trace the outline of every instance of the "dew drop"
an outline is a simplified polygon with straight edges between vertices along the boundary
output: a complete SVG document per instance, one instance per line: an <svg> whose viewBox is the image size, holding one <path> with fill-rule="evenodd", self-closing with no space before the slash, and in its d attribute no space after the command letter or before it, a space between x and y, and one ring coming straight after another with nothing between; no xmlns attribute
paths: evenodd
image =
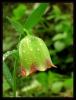
<svg viewBox="0 0 76 100"><path fill-rule="evenodd" d="M42 43L39 44L42 46Z"/></svg>

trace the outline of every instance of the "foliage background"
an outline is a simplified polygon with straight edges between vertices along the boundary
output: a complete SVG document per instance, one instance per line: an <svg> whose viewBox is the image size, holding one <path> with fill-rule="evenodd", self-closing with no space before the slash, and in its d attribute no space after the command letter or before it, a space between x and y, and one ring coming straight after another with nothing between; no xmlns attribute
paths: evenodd
<svg viewBox="0 0 76 100"><path fill-rule="evenodd" d="M56 4L49 3L47 8L40 22L32 28L32 33L37 36L43 39L45 42L50 52L50 55L54 64L58 67L57 68L53 68L44 72L40 72L28 77L24 79L17 77L17 96L73 96L73 57L73 4L71 3L54 3ZM25 24L26 20L31 13L34 7L38 6L36 4L38 3L3 3L3 53L5 53L14 49L17 48L17 44L19 43L19 38L20 36L18 32L13 28L11 24L7 18L7 16L10 18L14 19L12 20L16 20L19 22L23 25ZM3 96L13 96L12 90L5 77L3 75ZM14 61L11 56L6 59L7 66L8 64L11 73L12 73L13 65L14 65ZM33 20L32 21L33 23Z"/></svg>

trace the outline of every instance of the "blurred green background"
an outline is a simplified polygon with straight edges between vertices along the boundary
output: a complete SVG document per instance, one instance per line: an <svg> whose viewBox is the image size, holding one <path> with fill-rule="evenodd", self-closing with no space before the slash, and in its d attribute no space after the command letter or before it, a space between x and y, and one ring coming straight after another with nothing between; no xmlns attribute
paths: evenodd
<svg viewBox="0 0 76 100"><path fill-rule="evenodd" d="M48 3L47 9L46 9L44 14L40 22L32 28L32 33L37 36L43 39L47 46L49 50L51 58L53 62L57 67L56 69L54 68L48 70L44 72L40 72L35 74L31 76L29 76L23 79L19 77L17 77L17 96L29 96L33 97L50 96L55 96L53 97L59 96L63 97L68 96L73 96L73 4L71 3L58 3L52 4L54 3ZM3 53L5 53L14 49L17 48L17 44L19 43L19 34L13 27L7 18L8 17L19 22L23 25L26 21L26 20L30 15L34 7L35 8L37 5L37 3L3 3ZM5 77L3 75L3 96L8 96L12 97L13 95L12 90ZM10 70L12 74L12 68L14 64L14 60L13 62L11 55L6 61L10 69Z"/></svg>

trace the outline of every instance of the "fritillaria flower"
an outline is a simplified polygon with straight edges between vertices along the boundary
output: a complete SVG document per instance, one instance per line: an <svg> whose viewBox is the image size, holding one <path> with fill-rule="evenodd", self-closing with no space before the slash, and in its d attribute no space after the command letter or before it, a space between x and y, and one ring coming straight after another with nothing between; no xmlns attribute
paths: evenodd
<svg viewBox="0 0 76 100"><path fill-rule="evenodd" d="M37 71L43 71L47 70L47 69L52 67L56 67L52 62L52 61L50 57L49 51L43 40L35 36L33 36L29 35L25 37L20 41L19 48L19 54L21 65L21 72L22 76L27 76L31 74L32 73L33 73Z"/></svg>

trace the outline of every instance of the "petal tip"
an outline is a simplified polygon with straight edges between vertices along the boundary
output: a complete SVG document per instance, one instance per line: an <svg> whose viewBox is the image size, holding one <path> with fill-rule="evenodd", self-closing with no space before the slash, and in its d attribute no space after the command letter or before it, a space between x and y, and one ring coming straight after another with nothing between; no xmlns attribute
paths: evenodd
<svg viewBox="0 0 76 100"><path fill-rule="evenodd" d="M53 64L52 65L52 66L52 67L56 68L58 67Z"/></svg>
<svg viewBox="0 0 76 100"><path fill-rule="evenodd" d="M54 65L50 60L46 60L47 69L48 68L52 68L52 67L56 68L58 67Z"/></svg>

